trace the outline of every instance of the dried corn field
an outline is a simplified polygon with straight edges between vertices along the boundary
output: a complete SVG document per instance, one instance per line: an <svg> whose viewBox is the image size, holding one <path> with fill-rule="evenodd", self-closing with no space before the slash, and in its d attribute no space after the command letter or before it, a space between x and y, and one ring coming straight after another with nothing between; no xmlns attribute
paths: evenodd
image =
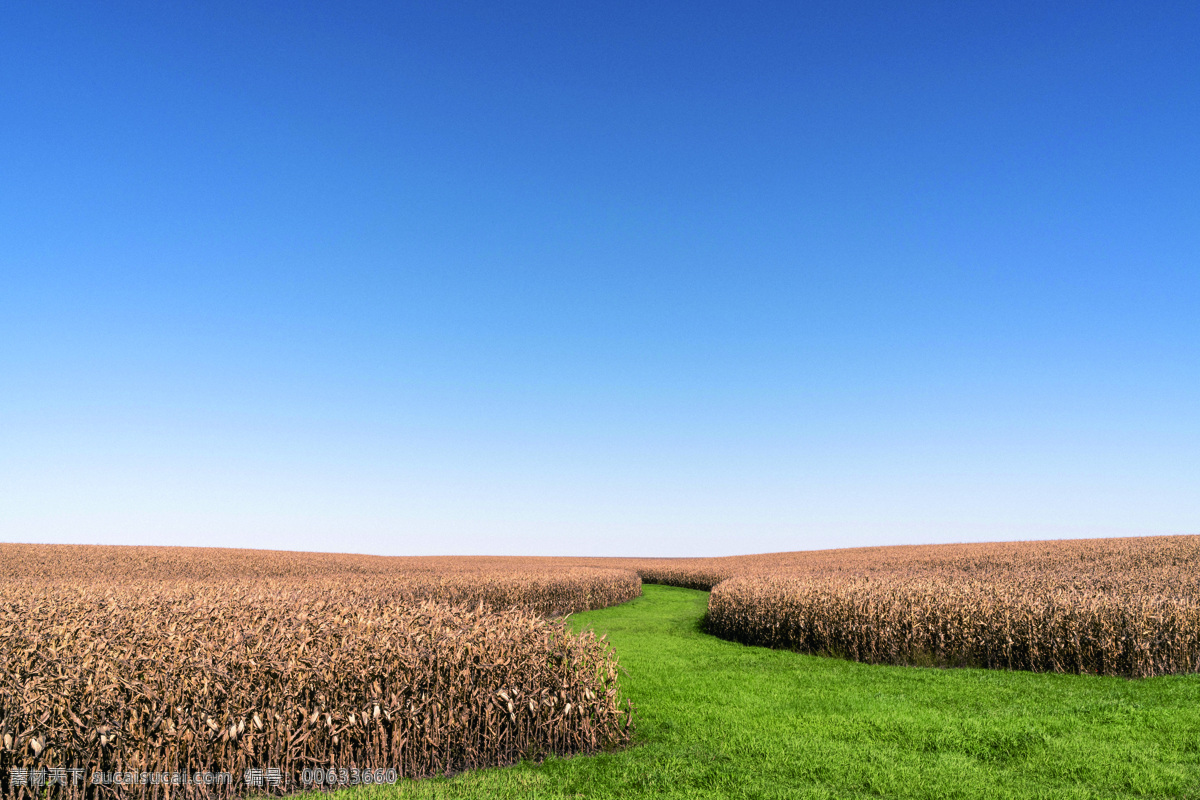
<svg viewBox="0 0 1200 800"><path fill-rule="evenodd" d="M629 740L632 710L618 702L616 655L592 634L569 632L560 615L622 603L640 594L641 580L711 590L707 626L715 634L746 643L894 664L972 665L1008 669L1143 676L1200 671L1200 536L873 548L698 559L478 558L408 558L183 548L0 545L0 795L28 799L48 792L93 797L200 797L247 793L243 771L274 768L281 783L258 791L292 791L312 768L395 769L400 776L425 776L555 754L584 753L621 746ZM92 784L96 772L126 774L225 772L233 775L230 785ZM20 786L11 776L42 768L74 770L86 777L76 788Z"/></svg>
<svg viewBox="0 0 1200 800"><path fill-rule="evenodd" d="M616 655L594 634L570 632L558 614L619 603L641 593L638 576L627 570L546 564L516 559L406 559L187 549L0 546L5 571L0 592L0 790L5 797L35 797L47 791L93 797L223 796L247 792L245 770L278 770L277 792L299 789L303 771L319 767L358 770L392 769L400 776L419 777L555 754L590 752L620 746L629 739L632 709L618 703ZM223 773L234 776L228 785L93 784L94 774L140 775ZM80 784L38 788L12 778L44 770L66 770Z"/></svg>

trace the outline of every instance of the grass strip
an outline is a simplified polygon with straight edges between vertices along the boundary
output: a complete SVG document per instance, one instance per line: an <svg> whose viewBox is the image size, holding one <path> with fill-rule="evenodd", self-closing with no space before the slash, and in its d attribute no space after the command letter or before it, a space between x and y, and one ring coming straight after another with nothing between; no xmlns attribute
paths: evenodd
<svg viewBox="0 0 1200 800"><path fill-rule="evenodd" d="M643 596L620 606L573 616L572 625L607 634L625 670L620 685L638 708L635 746L620 752L545 761L349 792L358 798L657 798L1200 798L1200 675L1144 679L871 665L740 645L701 632L707 592L646 584Z"/></svg>

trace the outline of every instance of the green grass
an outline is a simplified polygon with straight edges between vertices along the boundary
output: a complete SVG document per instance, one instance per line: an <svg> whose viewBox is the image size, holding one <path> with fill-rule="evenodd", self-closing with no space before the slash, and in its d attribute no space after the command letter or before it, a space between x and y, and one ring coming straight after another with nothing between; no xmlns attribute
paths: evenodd
<svg viewBox="0 0 1200 800"><path fill-rule="evenodd" d="M606 633L627 672L621 685L638 709L636 745L622 752L561 759L355 792L392 798L1033 798L1200 797L1200 675L1140 680L990 671L877 666L738 645L703 634L699 628L708 593L647 584L644 597L617 607L573 616L574 625Z"/></svg>

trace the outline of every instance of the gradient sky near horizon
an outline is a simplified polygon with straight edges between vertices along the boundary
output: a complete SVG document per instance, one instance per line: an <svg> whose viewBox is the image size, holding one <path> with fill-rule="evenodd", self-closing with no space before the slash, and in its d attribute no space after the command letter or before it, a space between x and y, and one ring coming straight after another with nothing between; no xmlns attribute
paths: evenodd
<svg viewBox="0 0 1200 800"><path fill-rule="evenodd" d="M205 545L391 554L712 555L881 544L1200 532L1200 5L1191 3L833 3L7 3L0 12L0 541Z"/></svg>

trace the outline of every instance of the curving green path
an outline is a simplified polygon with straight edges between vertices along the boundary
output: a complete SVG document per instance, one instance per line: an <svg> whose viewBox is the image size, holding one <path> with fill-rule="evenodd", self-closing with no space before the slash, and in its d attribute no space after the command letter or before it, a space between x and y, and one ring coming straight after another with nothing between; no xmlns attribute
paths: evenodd
<svg viewBox="0 0 1200 800"><path fill-rule="evenodd" d="M627 673L621 685L637 707L637 745L624 752L549 761L356 792L393 798L1018 798L1200 797L1200 675L1141 680L984 671L875 666L738 645L703 634L699 628L708 595L703 592L647 584L644 596L621 606L574 616L574 623L608 634Z"/></svg>

